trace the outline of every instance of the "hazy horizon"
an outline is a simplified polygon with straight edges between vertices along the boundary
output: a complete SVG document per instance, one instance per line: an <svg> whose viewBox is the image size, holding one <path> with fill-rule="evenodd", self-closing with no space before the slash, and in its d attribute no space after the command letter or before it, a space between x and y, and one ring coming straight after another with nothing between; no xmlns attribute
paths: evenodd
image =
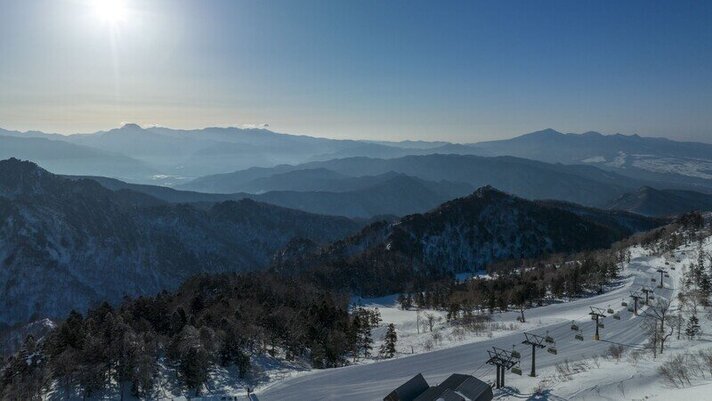
<svg viewBox="0 0 712 401"><path fill-rule="evenodd" d="M447 6L421 1L305 2L275 2L163 0L42 0L24 1L0 0L0 59L0 126L7 129L63 133L92 132L117 126L123 121L188 129L209 126L268 125L274 131L340 139L399 140L440 140L463 143L506 138L552 126L563 132L620 132L682 140L709 141L712 75L712 4L695 2L616 2L576 4L561 1L492 3L456 1Z"/></svg>
<svg viewBox="0 0 712 401"><path fill-rule="evenodd" d="M562 134L571 135L581 135L592 132L607 136L619 135L630 136L636 135L646 138L660 138L686 142L712 143L712 138L702 138L698 140L690 140L671 138L663 135L659 136L655 136L641 135L637 133L624 133L618 132L612 133L595 130L590 130L579 132L572 132L549 127L531 130L526 132L514 133L509 136L504 135L490 139L482 139L481 141L465 142L457 142L439 138L417 139L406 138L400 139L354 138L341 138L330 136L313 135L308 133L301 133L287 132L276 130L268 125L258 126L247 125L239 126L219 126L213 125L202 127L174 127L159 125L143 125L131 122L123 122L114 127L109 127L90 132L61 132L37 130L15 130L0 126L0 130L4 129L9 131L13 131L22 133L35 132L40 132L44 134L68 136L75 135L89 135L119 129L128 124L132 124L139 125L142 129L161 128L178 131L196 131L213 128L224 129L236 128L237 129L261 129L279 134L310 137L324 139L365 141L370 142L407 142L411 141L416 142L447 142L455 144L471 144L482 142L513 139L522 136L542 131L553 130Z"/></svg>

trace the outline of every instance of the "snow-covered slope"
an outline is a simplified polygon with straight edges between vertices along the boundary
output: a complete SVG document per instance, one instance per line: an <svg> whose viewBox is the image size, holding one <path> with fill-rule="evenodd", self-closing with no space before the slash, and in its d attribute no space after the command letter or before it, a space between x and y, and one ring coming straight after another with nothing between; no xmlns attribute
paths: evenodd
<svg viewBox="0 0 712 401"><path fill-rule="evenodd" d="M631 261L625 265L623 282L616 288L599 296L536 308L526 311L528 326L519 328L544 336L548 334L556 340L557 355L540 351L537 356L537 378L525 376L530 367L531 352L529 347L521 345L524 337L521 331L491 339L475 338L472 343L447 347L430 352L405 356L411 352L412 339L399 349L402 354L400 358L383 362L309 373L263 388L259 396L261 401L320 400L380 400L392 390L420 372L433 384L454 373L469 373L487 381L494 381L494 368L486 363L489 351L494 347L510 350L514 345L521 354L521 366L524 376L507 373L506 388L496 391L496 398L504 400L537 399L564 400L703 399L711 387L709 373L691 380L692 388L679 389L665 381L658 369L673 357L711 349L705 337L695 340L669 339L664 354L653 359L652 350L645 348L649 337L641 326L651 307L641 306L638 317L621 304L623 300L630 302L629 292L657 285L650 280L659 277L657 269L666 269L669 275L664 281L664 289L655 288L655 300L671 300L671 310L678 310L677 296L680 292L680 280L690 264L697 262L700 248L705 253L712 253L712 238L707 237L699 249L697 242L683 243L671 252L662 253L657 249L631 248ZM607 312L599 341L593 340L594 324L589 315L592 306L605 309L612 308L622 319L616 320ZM380 303L385 324L389 318L402 330L408 331L413 322L396 311L395 306ZM509 312L497 316L497 322L516 324L517 313ZM605 357L612 346L620 346L624 350L622 358ZM571 328L572 320L581 328L584 339L579 342ZM712 329L712 324L702 317L703 331ZM427 332L422 335L425 340L433 335Z"/></svg>

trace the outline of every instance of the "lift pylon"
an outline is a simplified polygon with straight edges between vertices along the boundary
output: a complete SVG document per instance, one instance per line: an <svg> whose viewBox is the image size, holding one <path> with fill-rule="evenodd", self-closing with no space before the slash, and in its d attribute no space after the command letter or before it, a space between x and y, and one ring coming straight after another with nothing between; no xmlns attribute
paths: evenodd
<svg viewBox="0 0 712 401"><path fill-rule="evenodd" d="M639 301L642 297L637 291L636 292L632 292L631 291L630 296L634 301L634 309L633 311L635 315L638 315L638 305Z"/></svg>
<svg viewBox="0 0 712 401"><path fill-rule="evenodd" d="M606 315L604 310L600 308L596 307L590 307L592 312L588 313L591 315L593 321L594 319L596 323L595 330L595 334L593 339L597 341L600 340L599 332L599 328L601 328L603 324L599 322L600 319L605 318Z"/></svg>
<svg viewBox="0 0 712 401"><path fill-rule="evenodd" d="M525 332L525 341L522 342L522 344L529 345L532 347L532 359L530 377L536 377L536 352L537 348L542 349L546 347L545 343L547 338L540 336Z"/></svg>
<svg viewBox="0 0 712 401"><path fill-rule="evenodd" d="M519 363L519 358L515 358L510 351L495 347L490 352L488 349L489 358L487 364L495 366L497 369L496 384L496 388L504 387L505 383L505 372Z"/></svg>

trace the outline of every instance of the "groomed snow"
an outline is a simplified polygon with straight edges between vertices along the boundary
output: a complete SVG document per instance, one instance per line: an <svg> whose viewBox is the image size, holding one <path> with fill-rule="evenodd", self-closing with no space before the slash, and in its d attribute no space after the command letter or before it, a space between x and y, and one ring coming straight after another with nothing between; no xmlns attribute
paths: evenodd
<svg viewBox="0 0 712 401"><path fill-rule="evenodd" d="M417 311L400 311L394 297L358 300L361 305L379 308L384 324L395 323L399 335L398 350L401 354L396 359L327 370L306 372L293 378L267 385L258 393L261 401L380 400L392 390L416 374L422 373L431 384L441 381L452 373L468 373L490 382L494 381L494 369L485 363L488 349L495 347L511 350L514 344L522 356L523 377L508 373L506 387L495 392L497 400L653 400L698 400L711 399L712 377L697 380L687 387L680 389L669 384L660 377L657 369L665 361L677 354L712 348L709 335L693 341L670 339L664 354L653 360L651 351L642 350L647 338L641 327L642 319L620 305L623 300L630 302L629 293L643 286L656 287L650 278L659 277L656 269L673 267L663 289L655 289L655 296L672 300L674 308L678 284L684 270L690 263L697 260L697 243L680 247L667 256L655 255L639 247L631 248L632 259L624 268L624 279L610 291L598 296L531 309L525 312L527 324L516 322L517 312L495 314L496 329L491 337L470 335L463 338L456 337L444 322L444 311L421 311L421 315L432 313L443 320L437 326L443 340L428 353L424 344L433 337L429 330L418 334L415 323ZM542 336L547 333L556 339L558 356L541 351L537 353L537 378L529 378L531 351L520 343L523 339L522 331L531 331ZM600 341L592 340L594 326L588 315L591 306L614 309L622 319L605 318ZM613 344L622 344L626 352L619 361L602 357ZM575 319L585 335L584 341L577 341L569 326ZM703 315L700 320L704 332L712 332L712 325ZM712 238L707 238L703 250L712 254ZM374 339L381 339L381 328L374 332ZM567 360L570 373L561 373Z"/></svg>

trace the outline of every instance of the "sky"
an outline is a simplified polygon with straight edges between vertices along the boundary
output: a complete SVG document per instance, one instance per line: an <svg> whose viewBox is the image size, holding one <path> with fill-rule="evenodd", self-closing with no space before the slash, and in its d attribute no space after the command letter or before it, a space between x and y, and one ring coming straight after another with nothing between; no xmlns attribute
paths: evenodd
<svg viewBox="0 0 712 401"><path fill-rule="evenodd" d="M573 1L261 0L0 0L0 128L66 133L89 132L115 127L125 122L183 128L268 125L274 131L337 138L392 140L412 139L468 142L509 137L549 127L566 132L599 131L712 142L712 1Z"/></svg>

